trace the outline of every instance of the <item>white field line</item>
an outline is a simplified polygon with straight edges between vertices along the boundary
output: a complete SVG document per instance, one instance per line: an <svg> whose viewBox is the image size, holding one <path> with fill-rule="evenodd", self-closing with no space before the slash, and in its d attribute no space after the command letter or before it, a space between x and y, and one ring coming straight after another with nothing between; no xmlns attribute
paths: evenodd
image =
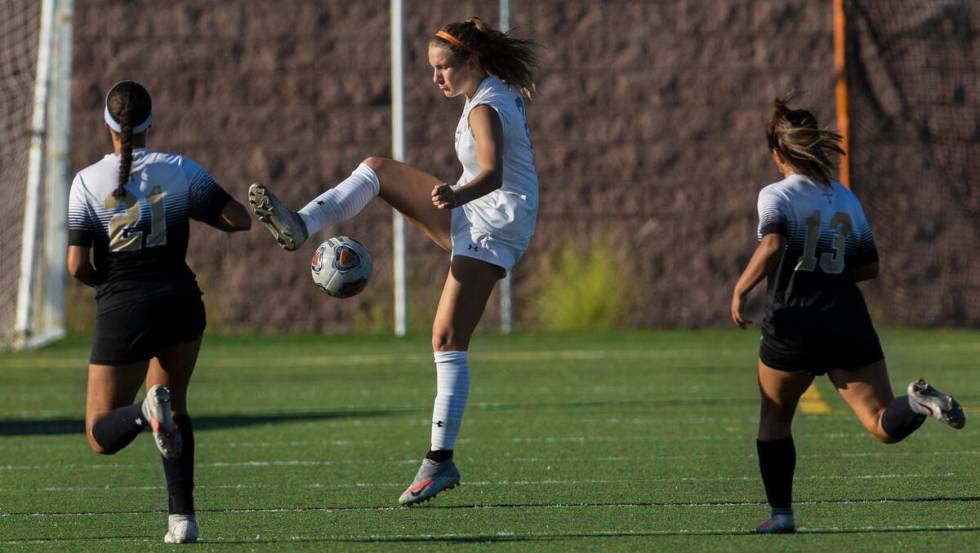
<svg viewBox="0 0 980 553"><path fill-rule="evenodd" d="M373 459L316 460L226 461L195 464L197 468L270 467L281 467L285 466L306 467L373 464L411 465L419 462L417 458L397 460ZM715 458L716 454L695 454L693 455L670 455L646 457L613 456L576 458L510 457L507 461L530 463L545 463L566 465L570 462L606 462L615 463L626 462L644 464L670 459L692 459ZM798 458L812 458L833 457L856 458L928 456L972 455L980 455L980 450L961 450L957 451L870 452L811 454L798 455ZM0 465L0 471L63 470L78 470L83 469L108 470L137 468L145 465L134 463L64 464ZM754 458L754 455L748 455L747 458Z"/></svg>
<svg viewBox="0 0 980 553"><path fill-rule="evenodd" d="M528 509L541 510L596 509L709 508L757 507L767 503L761 500L755 501L689 502L647 502L625 503L578 503L574 502L546 504L493 504L460 506L460 508L479 510L507 510ZM290 507L203 509L198 511L204 513L245 514L331 513L408 511L405 507L390 505L383 506L319 507ZM58 518L115 516L145 516L152 511L112 511L110 512L50 512L0 513L0 518ZM834 500L806 500L794 501L794 505L824 505L828 504L855 505L882 505L911 503L910 501L898 499L848 499Z"/></svg>
<svg viewBox="0 0 980 553"><path fill-rule="evenodd" d="M669 477L626 479L569 479L474 481L463 481L467 487L542 486L636 484L670 482L721 482L754 481L760 480L758 475L746 476L700 477ZM908 474L831 475L796 476L796 481L808 480L812 481L869 480L916 478L948 478L957 477L956 473L923 474L916 473ZM22 491L59 493L68 492L163 490L163 485L154 486L111 486L45 487ZM405 482L376 483L372 482L346 483L310 483L299 487L310 489L340 489L380 487L399 488L405 487ZM282 484L235 484L231 485L198 485L195 489L247 489L284 488Z"/></svg>
<svg viewBox="0 0 980 553"><path fill-rule="evenodd" d="M746 436L755 434L755 428L745 428L723 434L703 434L683 436L675 436L652 434L621 436L569 436L515 437L505 441L512 443L543 444L575 444L633 442L714 442L722 440L744 440ZM261 448L318 447L349 447L379 445L397 446L402 445L417 445L418 440L380 440L364 439L362 440L307 440L226 442L210 440L203 440L194 447L199 449L218 450L226 448L233 449ZM808 433L807 438L842 439L864 438L871 436L866 432L831 432L829 433ZM30 450L71 450L84 449L84 444L77 442L43 445L31 445ZM480 442L501 441L471 438L459 438L456 443L465 444ZM0 445L0 449L24 449L24 444ZM942 436L936 434L924 434L918 439L935 439Z"/></svg>
<svg viewBox="0 0 980 553"><path fill-rule="evenodd" d="M568 539L622 537L645 537L683 535L695 536L736 535L755 536L751 531L743 528L728 528L730 529L628 530L584 531L567 533L555 532L538 532L502 531L480 534L449 533L445 534L391 534L308 536L301 535L281 536L265 536L259 535L244 537L216 537L204 539L200 543L268 544L298 542L323 543L333 542L337 543L408 542L475 540L496 541L517 541L537 538ZM909 526L819 527L800 527L798 533L828 534L833 533L916 532L943 531L974 531L980 527L964 525ZM104 538L77 540L87 542L156 543L159 539L127 537L104 537ZM50 540L39 539L1 540L1 545L38 545L51 544ZM73 543L68 538L58 543ZM754 537L749 539L766 539Z"/></svg>

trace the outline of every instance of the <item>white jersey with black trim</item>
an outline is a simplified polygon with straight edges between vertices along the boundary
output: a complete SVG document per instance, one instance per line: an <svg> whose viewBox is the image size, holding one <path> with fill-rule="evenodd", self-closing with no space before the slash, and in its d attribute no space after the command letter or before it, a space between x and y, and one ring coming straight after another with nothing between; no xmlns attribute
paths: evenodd
<svg viewBox="0 0 980 553"><path fill-rule="evenodd" d="M500 189L461 206L464 214L473 227L487 232L497 239L524 250L535 230L538 205L538 179L534 163L534 154L527 122L525 101L521 94L496 77L488 76L481 83L472 97L466 102L455 133L455 149L464 170L456 185L461 186L473 180L480 172L476 151L475 140L468 120L471 110L480 105L487 105L494 109L502 123L504 145L502 185Z"/></svg>
<svg viewBox="0 0 980 553"><path fill-rule="evenodd" d="M130 179L124 187L125 195L117 199L113 194L117 187L120 156L111 153L76 174L70 190L68 216L69 244L94 248L95 266L102 280L97 295L100 309L146 298L198 292L194 276L185 263L190 218L214 223L230 197L199 164L184 156L140 148L133 151Z"/></svg>

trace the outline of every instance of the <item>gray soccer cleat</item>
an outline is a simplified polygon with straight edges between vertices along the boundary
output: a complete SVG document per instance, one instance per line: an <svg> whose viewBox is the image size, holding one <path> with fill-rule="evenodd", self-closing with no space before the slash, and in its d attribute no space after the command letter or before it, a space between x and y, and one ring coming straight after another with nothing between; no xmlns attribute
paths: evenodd
<svg viewBox="0 0 980 553"><path fill-rule="evenodd" d="M164 542L168 544L179 544L196 543L198 538L198 528L195 515L169 515L168 520L168 531L164 537Z"/></svg>
<svg viewBox="0 0 980 553"><path fill-rule="evenodd" d="M754 532L758 534L789 534L796 533L795 520L791 515L775 515L757 527Z"/></svg>
<svg viewBox="0 0 980 553"><path fill-rule="evenodd" d="M952 396L942 393L922 379L920 379L908 385L908 395L910 404L913 410L920 414L933 417L955 429L961 429L965 424L965 415L960 405Z"/></svg>
<svg viewBox="0 0 980 553"><path fill-rule="evenodd" d="M429 500L442 491L456 487L460 482L460 473L451 459L438 463L429 459L424 459L420 468L413 482L402 494L399 499L399 503L404 506L409 506Z"/></svg>
<svg viewBox="0 0 980 553"><path fill-rule="evenodd" d="M296 250L308 239L308 233L305 225L298 213L288 208L266 187L259 183L253 183L249 188L248 195L249 203L253 212L259 221L267 227L282 248L292 252Z"/></svg>
<svg viewBox="0 0 980 553"><path fill-rule="evenodd" d="M154 441L161 454L167 459L175 459L180 456L182 449L182 439L178 428L172 417L170 398L170 391L162 385L155 385L148 390L141 409L144 417L149 424L154 436Z"/></svg>

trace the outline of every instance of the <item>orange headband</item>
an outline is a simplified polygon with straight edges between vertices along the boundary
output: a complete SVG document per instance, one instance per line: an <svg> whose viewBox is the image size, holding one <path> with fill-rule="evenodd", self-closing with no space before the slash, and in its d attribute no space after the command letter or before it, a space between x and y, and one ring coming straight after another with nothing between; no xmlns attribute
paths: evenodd
<svg viewBox="0 0 980 553"><path fill-rule="evenodd" d="M468 52L472 54L479 55L479 52L475 49L467 45L457 38L451 34L447 32L439 30L441 31L436 32L435 36L444 40L449 43L459 47Z"/></svg>

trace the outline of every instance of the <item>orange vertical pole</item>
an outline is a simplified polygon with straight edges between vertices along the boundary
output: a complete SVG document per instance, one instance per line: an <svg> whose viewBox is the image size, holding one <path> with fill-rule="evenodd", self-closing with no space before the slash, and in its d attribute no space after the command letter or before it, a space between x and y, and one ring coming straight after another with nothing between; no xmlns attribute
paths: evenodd
<svg viewBox="0 0 980 553"><path fill-rule="evenodd" d="M837 77L836 84L837 119L839 131L843 138L842 147L846 155L841 157L839 171L840 182L847 188L851 188L849 165L849 158L850 150L848 96L846 73L846 20L844 8L844 0L833 0L834 24L834 64Z"/></svg>

